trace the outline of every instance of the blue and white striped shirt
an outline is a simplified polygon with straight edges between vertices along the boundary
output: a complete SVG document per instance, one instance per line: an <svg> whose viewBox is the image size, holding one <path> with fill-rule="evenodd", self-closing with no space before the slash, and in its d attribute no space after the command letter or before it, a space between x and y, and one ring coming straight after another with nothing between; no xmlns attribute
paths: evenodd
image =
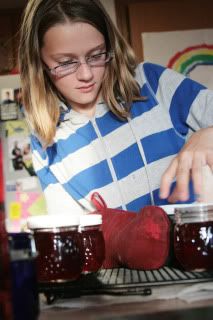
<svg viewBox="0 0 213 320"><path fill-rule="evenodd" d="M145 205L153 204L158 205L168 204L158 196L161 176L169 165L172 160L180 150L191 133L197 130L213 125L213 92L207 89L202 85L197 83L170 69L146 62L138 66L136 70L136 79L140 85L141 95L147 97L146 101L133 102L131 110L131 117L125 121L119 120L109 109L105 103L97 104L95 117L90 118L71 109L67 110L61 114L61 120L56 132L54 143L44 151L37 137L33 134L31 139L34 166L46 198L48 211L53 214L69 212L78 213L94 210L90 200L91 195L95 190L103 197L109 207L137 211ZM191 202L194 196L191 191Z"/></svg>

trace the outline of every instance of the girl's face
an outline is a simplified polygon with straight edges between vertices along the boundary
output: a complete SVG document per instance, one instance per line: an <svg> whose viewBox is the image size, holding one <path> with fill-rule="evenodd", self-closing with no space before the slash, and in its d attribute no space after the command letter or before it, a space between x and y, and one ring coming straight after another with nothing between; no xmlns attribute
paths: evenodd
<svg viewBox="0 0 213 320"><path fill-rule="evenodd" d="M105 52L105 41L103 35L95 28L91 25L86 23L78 22L73 23L68 22L64 24L58 24L52 27L45 33L43 41L43 46L41 50L42 59L46 66L51 69L66 63L78 61L82 62L75 72L64 76L55 76L50 74L52 80L55 86L58 90L66 99L73 109L84 114L93 115L95 111L95 106L101 94L101 87L106 67L107 66L91 67L85 63L85 58L87 59L91 56Z"/></svg>

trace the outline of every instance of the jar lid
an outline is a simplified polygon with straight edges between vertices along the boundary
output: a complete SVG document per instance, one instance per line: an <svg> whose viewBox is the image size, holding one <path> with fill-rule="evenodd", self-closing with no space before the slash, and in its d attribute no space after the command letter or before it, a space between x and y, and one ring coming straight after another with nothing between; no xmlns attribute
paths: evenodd
<svg viewBox="0 0 213 320"><path fill-rule="evenodd" d="M175 208L175 219L177 223L187 223L198 222L213 221L213 204L211 203L195 203L197 204L193 204L179 207Z"/></svg>
<svg viewBox="0 0 213 320"><path fill-rule="evenodd" d="M73 214L67 215L60 214L58 215L47 215L37 216L31 217L27 219L27 224L29 229L42 229L53 228L62 227L79 226L80 220L80 216L78 215L71 215Z"/></svg>
<svg viewBox="0 0 213 320"><path fill-rule="evenodd" d="M196 205L196 203L192 203L188 204L171 204L159 206L168 214L166 215L174 215L175 213L175 209L184 208L191 207L192 205Z"/></svg>
<svg viewBox="0 0 213 320"><path fill-rule="evenodd" d="M82 227L86 226L101 225L102 223L102 215L100 214L84 214L86 215L81 215L80 218L80 226Z"/></svg>

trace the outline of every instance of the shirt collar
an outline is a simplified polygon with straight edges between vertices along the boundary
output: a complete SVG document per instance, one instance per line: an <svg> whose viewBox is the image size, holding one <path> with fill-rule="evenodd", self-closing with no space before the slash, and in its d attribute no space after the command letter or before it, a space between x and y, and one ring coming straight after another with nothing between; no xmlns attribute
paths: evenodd
<svg viewBox="0 0 213 320"><path fill-rule="evenodd" d="M62 103L60 106L60 113L59 122L70 121L74 124L82 124L87 122L91 119L89 117L72 109L73 108ZM96 104L96 110L94 118L97 118L103 116L107 111L108 113L109 109L103 100Z"/></svg>

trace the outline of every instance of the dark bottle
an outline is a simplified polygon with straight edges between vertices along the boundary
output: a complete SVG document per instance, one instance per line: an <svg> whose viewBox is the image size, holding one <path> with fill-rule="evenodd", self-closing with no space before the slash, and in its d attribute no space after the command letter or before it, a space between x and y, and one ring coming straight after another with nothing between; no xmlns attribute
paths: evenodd
<svg viewBox="0 0 213 320"><path fill-rule="evenodd" d="M105 245L103 235L101 230L102 220L102 216L98 214L89 214L80 216L80 228L83 240L85 260L83 269L83 273L87 273L94 272L98 271L101 267L103 263L105 256Z"/></svg>
<svg viewBox="0 0 213 320"><path fill-rule="evenodd" d="M36 266L36 258L37 254L35 250L35 245L34 240L32 234L26 232L22 232L18 233L8 233L9 246L10 258L11 282L12 290L13 320L34 320L38 319L39 313L39 299L37 283Z"/></svg>
<svg viewBox="0 0 213 320"><path fill-rule="evenodd" d="M4 190L3 167L3 153L1 141L0 137L0 319L9 320L13 319L12 307L11 300L11 288L10 269L9 254L8 241L7 234L5 226L5 218L4 195Z"/></svg>
<svg viewBox="0 0 213 320"><path fill-rule="evenodd" d="M213 206L205 204L200 204L178 208L175 209L175 216L176 224L174 230L174 249L176 257L179 262L184 269L190 271L198 271L213 270Z"/></svg>

